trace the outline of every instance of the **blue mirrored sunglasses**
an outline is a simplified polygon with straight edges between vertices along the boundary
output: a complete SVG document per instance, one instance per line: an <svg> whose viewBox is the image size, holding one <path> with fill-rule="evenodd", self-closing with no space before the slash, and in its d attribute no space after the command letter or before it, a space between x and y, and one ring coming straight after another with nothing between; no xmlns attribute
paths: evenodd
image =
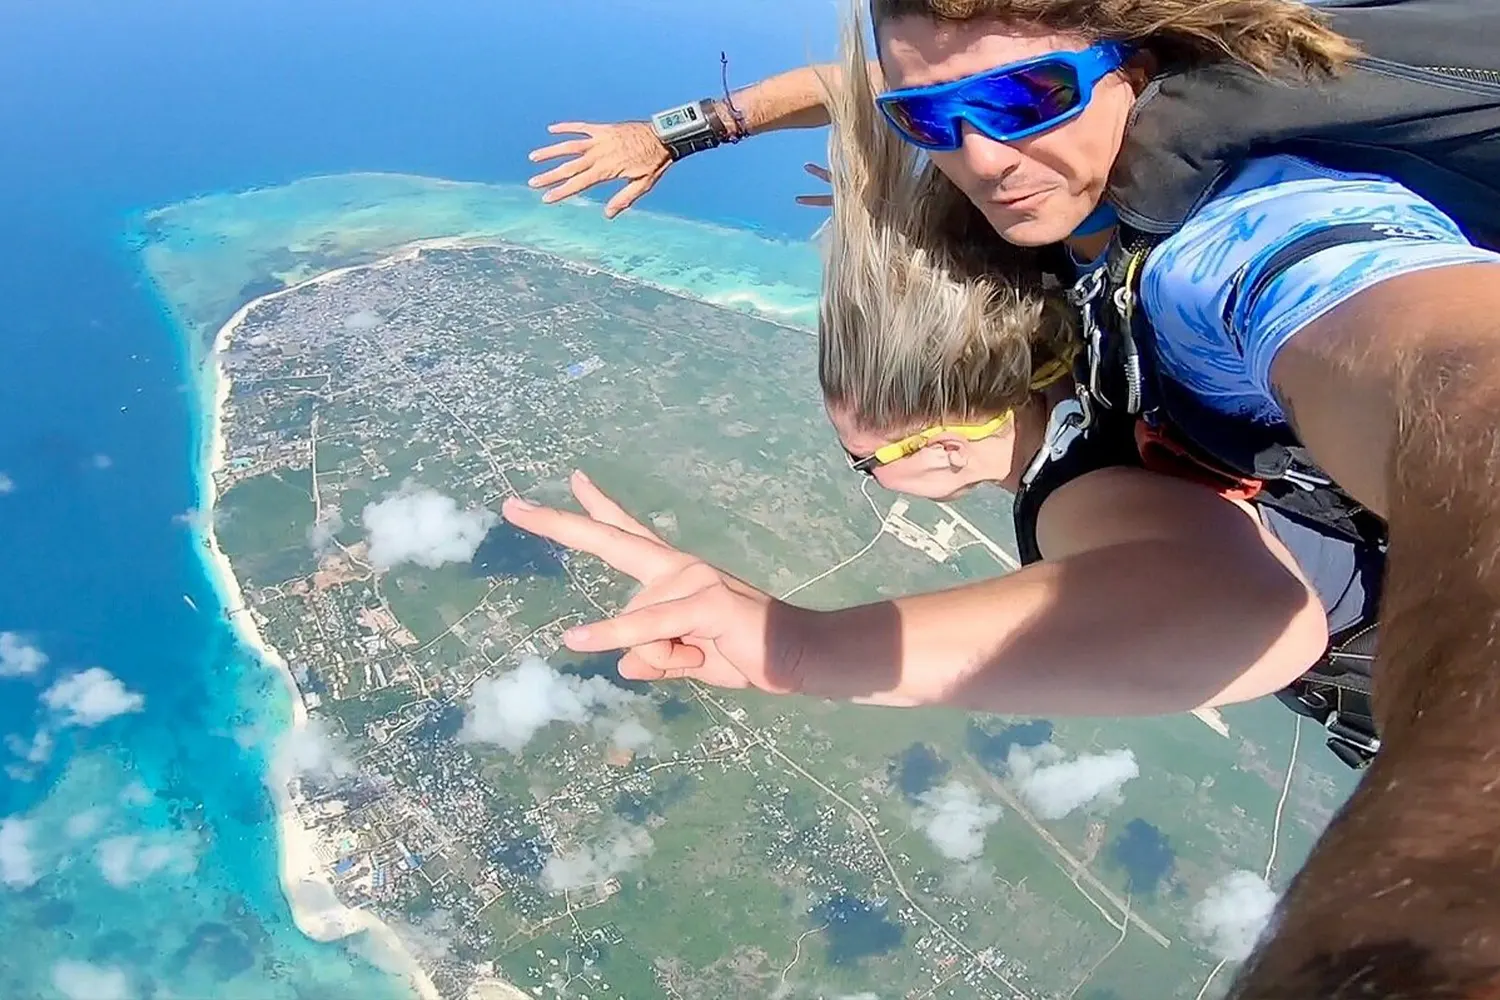
<svg viewBox="0 0 1500 1000"><path fill-rule="evenodd" d="M988 138L1002 142L1018 140L1059 125L1078 115L1088 104L1096 84L1109 73L1117 70L1132 53L1131 47L1118 42L1101 42L1081 51L1064 51L998 67L950 82L887 92L876 99L887 120L907 142L928 150L955 150L961 146L963 121Z"/></svg>

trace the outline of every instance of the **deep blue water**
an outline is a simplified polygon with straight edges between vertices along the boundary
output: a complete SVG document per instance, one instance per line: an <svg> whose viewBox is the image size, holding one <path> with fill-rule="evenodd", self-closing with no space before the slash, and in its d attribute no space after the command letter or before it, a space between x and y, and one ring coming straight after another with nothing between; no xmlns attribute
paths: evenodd
<svg viewBox="0 0 1500 1000"><path fill-rule="evenodd" d="M16 490L0 497L0 629L28 633L52 660L39 682L0 679L0 733L29 739L43 717L36 694L62 673L98 664L146 698L145 709L92 730L70 729L34 781L0 780L0 815L41 814L74 753L110 760L121 787L130 773L157 792L156 805L118 821L199 828L204 843L198 871L221 895L205 898L206 916L174 897L170 905L184 932L222 911L227 892L247 909L235 926L248 940L264 932L277 954L290 933L277 886L258 752L244 753L231 737L242 704L267 679L245 668L223 626L183 515L195 502L196 417L179 338L154 300L122 235L130 213L202 193L278 183L315 173L383 169L476 180L520 181L536 169L524 159L550 120L627 118L717 90L719 49L729 49L733 79L741 83L831 52L833 8L781 0L715 5L675 0L565 0L533 5L514 0L197 2L149 0L126 4L52 0L0 5L0 466ZM762 139L680 164L647 202L654 209L793 235L810 233L819 216L790 200L807 189L799 164L822 156L819 136L805 133ZM145 887L103 895L45 880L28 893L0 888L0 924L10 935L31 932L43 895L67 891L77 912L39 951L8 948L0 963L0 995L31 988L58 954L86 958L99 935L134 920L135 907L169 905ZM120 946L108 960L129 965L130 948Z"/></svg>

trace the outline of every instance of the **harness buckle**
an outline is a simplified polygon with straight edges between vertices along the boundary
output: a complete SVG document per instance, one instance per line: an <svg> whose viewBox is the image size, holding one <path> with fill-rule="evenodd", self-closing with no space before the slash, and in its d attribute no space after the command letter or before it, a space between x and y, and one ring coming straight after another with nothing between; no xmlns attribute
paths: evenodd
<svg viewBox="0 0 1500 1000"><path fill-rule="evenodd" d="M1105 269L1099 268L1082 275L1066 294L1069 301L1079 311L1082 323L1082 331L1087 348L1089 374L1087 391L1106 408L1112 407L1100 388L1100 383L1103 347L1103 331L1096 319L1095 303L1105 286Z"/></svg>
<svg viewBox="0 0 1500 1000"><path fill-rule="evenodd" d="M1371 763L1381 748L1381 740L1373 731L1356 722L1346 722L1335 709L1330 712L1324 726L1328 735L1327 742L1330 749L1353 768L1360 769Z"/></svg>
<svg viewBox="0 0 1500 1000"><path fill-rule="evenodd" d="M1085 393L1079 389L1076 401L1066 399L1059 402L1052 410L1042 446L1021 478L1023 488L1030 485L1048 462L1061 459L1077 439L1093 421Z"/></svg>

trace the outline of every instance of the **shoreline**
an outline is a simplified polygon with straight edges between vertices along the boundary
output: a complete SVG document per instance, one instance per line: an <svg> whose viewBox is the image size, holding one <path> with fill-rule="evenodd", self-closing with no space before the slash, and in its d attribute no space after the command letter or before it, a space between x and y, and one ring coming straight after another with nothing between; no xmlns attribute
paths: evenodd
<svg viewBox="0 0 1500 1000"><path fill-rule="evenodd" d="M339 266L302 279L242 303L207 344L199 331L189 353L197 369L207 433L198 460L201 489L199 510L200 536L206 554L205 563L239 643L277 673L292 701L291 730L307 726L307 711L292 671L280 652L266 641L252 615L231 562L219 544L212 517L219 494L213 475L225 466L228 455L225 414L233 386L221 359L241 324L258 306L306 288L331 282L358 271L377 270L419 258L424 251L467 250L493 247L534 253L680 298L694 298L685 291L596 264L571 260L544 249L498 237L475 234L421 238L395 246L369 262ZM302 824L286 787L269 776L267 782L277 809L279 867L283 893L298 929L313 941L334 942L363 931L393 959L400 975L422 1000L443 1000L435 984L396 932L374 913L338 903L331 882L316 859L314 836ZM749 316L791 332L807 335L808 329L773 314L751 298L743 302L693 300ZM500 977L481 977L469 994L487 1000L532 1000L522 990ZM314 906L299 897L301 887L313 887L316 898L331 900L331 906Z"/></svg>
<svg viewBox="0 0 1500 1000"><path fill-rule="evenodd" d="M316 858L314 837L300 821L287 788L267 772L267 781L277 810L278 858L283 893L298 929L307 937L326 944L364 931L395 960L399 973L422 1000L443 1000L433 981L393 929L371 911L350 908L337 901L332 884ZM334 270L245 303L216 333L199 378L211 378L213 390L212 406L204 406L209 446L198 462L202 493L199 512L201 537L208 554L205 563L239 642L279 675L292 701L291 730L307 726L308 714L290 667L276 649L267 643L251 615L231 563L218 542L212 518L218 495L214 477L227 458L225 414L232 384L219 357L241 322L262 302L310 284L334 278L352 268ZM319 897L332 901L331 905L315 908L299 898L300 888L315 885Z"/></svg>

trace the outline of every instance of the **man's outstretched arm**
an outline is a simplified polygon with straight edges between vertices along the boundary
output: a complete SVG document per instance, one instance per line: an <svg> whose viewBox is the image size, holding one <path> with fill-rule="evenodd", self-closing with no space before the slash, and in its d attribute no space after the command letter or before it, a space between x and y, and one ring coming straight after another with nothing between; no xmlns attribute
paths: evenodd
<svg viewBox="0 0 1500 1000"><path fill-rule="evenodd" d="M564 162L530 179L532 188L547 188L542 200L549 203L567 199L601 183L622 179L628 183L608 201L605 210L606 218L618 215L651 189L672 164L667 151L645 121L602 124L575 121L550 124L550 133L581 135L533 150L528 157L535 162L567 157ZM821 127L830 124L825 102L828 87L840 84L842 70L838 64L815 64L780 73L735 92L732 98L744 125L744 136L789 129ZM716 102L721 119L736 133L740 128L722 96ZM873 80L881 80L878 63L869 63ZM826 204L818 195L804 202Z"/></svg>
<svg viewBox="0 0 1500 1000"><path fill-rule="evenodd" d="M1500 713L1500 487L1500 264L1477 263L1418 271L1377 283L1316 320L1281 349L1271 369L1272 382L1300 436L1323 466L1367 505L1387 515L1391 538L1374 700L1383 738L1382 752L1292 884L1270 935L1241 973L1229 995L1240 1000L1280 997L1500 997Z"/></svg>

